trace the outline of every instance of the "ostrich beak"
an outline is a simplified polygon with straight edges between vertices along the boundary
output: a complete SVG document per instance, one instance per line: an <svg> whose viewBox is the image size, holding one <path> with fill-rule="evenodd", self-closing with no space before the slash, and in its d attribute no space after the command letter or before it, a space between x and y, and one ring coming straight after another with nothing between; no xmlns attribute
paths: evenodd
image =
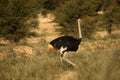
<svg viewBox="0 0 120 80"><path fill-rule="evenodd" d="M48 50L49 52L53 50L53 46L50 44L48 44Z"/></svg>

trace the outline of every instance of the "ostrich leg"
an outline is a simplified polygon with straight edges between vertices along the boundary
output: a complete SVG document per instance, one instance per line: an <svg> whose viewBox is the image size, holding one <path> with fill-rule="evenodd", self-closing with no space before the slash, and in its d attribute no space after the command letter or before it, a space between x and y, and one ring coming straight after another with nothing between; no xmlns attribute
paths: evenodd
<svg viewBox="0 0 120 80"><path fill-rule="evenodd" d="M61 64L63 61L64 60L73 66L75 66L75 64L66 58L66 56L67 52L63 52L65 53L61 53Z"/></svg>

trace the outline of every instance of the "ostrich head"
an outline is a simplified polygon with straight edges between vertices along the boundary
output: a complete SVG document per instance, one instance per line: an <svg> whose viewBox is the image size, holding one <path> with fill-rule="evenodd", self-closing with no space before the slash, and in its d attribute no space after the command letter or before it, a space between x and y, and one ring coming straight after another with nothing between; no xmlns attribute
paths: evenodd
<svg viewBox="0 0 120 80"><path fill-rule="evenodd" d="M48 51L52 51L54 49L52 45L50 44L48 44Z"/></svg>

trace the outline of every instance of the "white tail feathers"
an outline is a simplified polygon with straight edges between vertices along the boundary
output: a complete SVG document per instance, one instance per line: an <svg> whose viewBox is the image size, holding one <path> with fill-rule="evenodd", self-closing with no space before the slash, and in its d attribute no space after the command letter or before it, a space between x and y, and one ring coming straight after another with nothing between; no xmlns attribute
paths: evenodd
<svg viewBox="0 0 120 80"><path fill-rule="evenodd" d="M81 19L78 19L78 26L79 38L82 38L81 29Z"/></svg>

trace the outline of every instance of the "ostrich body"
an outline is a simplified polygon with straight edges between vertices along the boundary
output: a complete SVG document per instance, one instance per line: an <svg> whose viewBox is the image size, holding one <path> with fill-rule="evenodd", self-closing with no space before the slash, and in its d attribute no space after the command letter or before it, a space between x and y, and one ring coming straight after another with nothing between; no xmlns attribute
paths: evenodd
<svg viewBox="0 0 120 80"><path fill-rule="evenodd" d="M78 50L80 44L82 39L81 28L80 24L81 20L82 19L78 19L78 28L79 34L79 38L77 39L71 36L62 36L55 39L50 42L48 46L48 50L50 50L54 48L55 49L59 50L61 57L61 61L64 59L65 60L69 63L73 65L76 65L70 61L69 60L65 58L66 53L70 51L73 52L74 50L74 52Z"/></svg>
<svg viewBox="0 0 120 80"><path fill-rule="evenodd" d="M66 48L68 48L64 51L68 51L66 52L71 51L77 51L80 43L82 39L81 38L79 39L74 38L71 36L62 36L60 37L59 37L50 42L50 43L55 49L59 49L59 51L61 47Z"/></svg>

